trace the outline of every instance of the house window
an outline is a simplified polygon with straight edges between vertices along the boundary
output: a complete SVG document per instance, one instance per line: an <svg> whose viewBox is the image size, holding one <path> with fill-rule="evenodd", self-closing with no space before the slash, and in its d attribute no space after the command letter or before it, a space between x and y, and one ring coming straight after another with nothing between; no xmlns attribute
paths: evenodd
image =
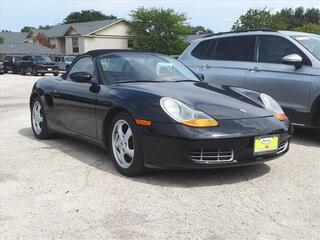
<svg viewBox="0 0 320 240"><path fill-rule="evenodd" d="M76 37L72 37L72 45L73 53L79 53L79 39Z"/></svg>
<svg viewBox="0 0 320 240"><path fill-rule="evenodd" d="M133 48L134 47L134 43L133 39L128 39L128 48Z"/></svg>

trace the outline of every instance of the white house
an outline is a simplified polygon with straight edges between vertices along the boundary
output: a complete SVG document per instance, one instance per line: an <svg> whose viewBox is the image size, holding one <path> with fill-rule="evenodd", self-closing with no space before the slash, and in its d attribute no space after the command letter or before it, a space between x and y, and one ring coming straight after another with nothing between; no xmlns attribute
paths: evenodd
<svg viewBox="0 0 320 240"><path fill-rule="evenodd" d="M26 38L26 42L37 42L36 37L38 33L43 33L50 41L58 53L68 55L74 55L84 53L90 50L99 49L131 49L133 44L132 36L128 35L129 23L124 19L114 19L110 20L104 20L100 21L65 24L60 24L48 29L32 29L28 34Z"/></svg>

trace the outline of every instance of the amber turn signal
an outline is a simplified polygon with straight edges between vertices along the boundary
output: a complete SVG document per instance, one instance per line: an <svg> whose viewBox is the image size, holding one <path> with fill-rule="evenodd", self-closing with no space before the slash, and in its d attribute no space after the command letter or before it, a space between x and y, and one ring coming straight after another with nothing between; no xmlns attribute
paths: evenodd
<svg viewBox="0 0 320 240"><path fill-rule="evenodd" d="M218 121L217 121L213 119L193 119L195 120L191 120L182 122L182 124L189 126L196 127L214 127L219 125Z"/></svg>
<svg viewBox="0 0 320 240"><path fill-rule="evenodd" d="M281 121L285 120L287 117L284 113L282 114L274 114L274 117Z"/></svg>
<svg viewBox="0 0 320 240"><path fill-rule="evenodd" d="M135 119L136 124L139 125L145 126L149 126L153 123L151 121L147 120L139 119Z"/></svg>

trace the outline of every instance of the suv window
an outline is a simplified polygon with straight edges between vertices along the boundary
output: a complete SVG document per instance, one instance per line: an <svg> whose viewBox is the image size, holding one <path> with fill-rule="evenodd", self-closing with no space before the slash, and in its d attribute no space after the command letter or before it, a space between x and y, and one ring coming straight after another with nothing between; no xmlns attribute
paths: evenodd
<svg viewBox="0 0 320 240"><path fill-rule="evenodd" d="M233 37L219 38L215 52L214 59L217 60L238 61L254 61L255 41L255 36L236 36L238 37Z"/></svg>
<svg viewBox="0 0 320 240"><path fill-rule="evenodd" d="M214 40L216 39L209 39L211 40L206 40L202 41L192 50L191 55L199 59L209 59L208 52L209 47L213 44L214 45L216 41Z"/></svg>
<svg viewBox="0 0 320 240"><path fill-rule="evenodd" d="M69 73L69 75L75 72L87 72L93 75L94 75L94 65L93 61L91 57L84 57L80 59L74 64Z"/></svg>
<svg viewBox="0 0 320 240"><path fill-rule="evenodd" d="M304 55L302 51L291 42L288 40L282 37L276 36L258 36L258 40L257 47L258 50L257 55L257 61L259 62L270 63L281 63L282 58L287 55L292 54L299 54L303 59L303 64L306 65L311 65L311 63L309 59Z"/></svg>

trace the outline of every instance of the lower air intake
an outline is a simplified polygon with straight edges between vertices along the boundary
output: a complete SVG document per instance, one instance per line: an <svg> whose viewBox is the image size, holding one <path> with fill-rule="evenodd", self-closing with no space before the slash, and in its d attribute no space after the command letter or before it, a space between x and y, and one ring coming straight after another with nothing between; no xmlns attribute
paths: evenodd
<svg viewBox="0 0 320 240"><path fill-rule="evenodd" d="M234 160L234 153L233 149L220 149L210 150L200 149L202 150L198 150L190 152L188 158L197 163L211 164L227 162L230 162Z"/></svg>

